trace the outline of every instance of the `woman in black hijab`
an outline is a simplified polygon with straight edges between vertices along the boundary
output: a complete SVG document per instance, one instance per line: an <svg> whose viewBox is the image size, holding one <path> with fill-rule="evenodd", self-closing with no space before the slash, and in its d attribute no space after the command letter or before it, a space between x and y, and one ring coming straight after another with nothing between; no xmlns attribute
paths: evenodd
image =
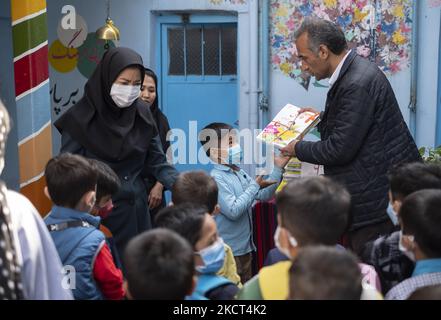
<svg viewBox="0 0 441 320"><path fill-rule="evenodd" d="M158 80L156 74L151 69L145 68L145 75L143 83L141 87L141 93L140 98L150 106L150 110L152 114L156 124L164 153L166 153L170 146L170 142L167 139L167 134L170 130L170 126L167 118L161 110L160 111L158 100ZM147 173L148 178L146 179L149 205L152 221L158 212L165 207L164 191L164 187L160 182L155 179L153 175Z"/></svg>
<svg viewBox="0 0 441 320"><path fill-rule="evenodd" d="M122 185L120 191L113 197L114 207L112 211L103 223L113 234L118 251L121 257L128 241L133 237L142 232L151 228L151 220L148 206L146 185L144 181L148 172L170 190L177 177L178 173L167 161L163 150L156 125L148 106L139 98L140 90L144 77L144 69L142 59L139 54L130 49L120 47L108 50L86 84L83 98L55 122L56 127L62 135L62 143L61 152L69 152L100 160L108 164L120 177Z"/></svg>

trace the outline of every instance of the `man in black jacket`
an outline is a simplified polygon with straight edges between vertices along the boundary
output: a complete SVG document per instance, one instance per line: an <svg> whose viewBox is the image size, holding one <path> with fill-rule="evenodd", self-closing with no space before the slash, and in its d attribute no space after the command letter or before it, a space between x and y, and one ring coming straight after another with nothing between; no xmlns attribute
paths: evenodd
<svg viewBox="0 0 441 320"><path fill-rule="evenodd" d="M321 136L320 142L295 141L281 151L286 155L297 156L301 161L324 165L325 175L345 185L352 196L351 223L347 234L350 247L357 253L361 252L365 243L381 235L392 231L393 226L387 215L388 199L388 183L387 172L393 165L407 162L422 161L417 148L403 118L391 86L383 72L373 63L359 56L348 48L344 33L334 23L316 18L307 18L295 34L297 51L304 71L308 72L318 80L329 78L331 87L327 95L326 108L321 114L321 121L318 126Z"/></svg>

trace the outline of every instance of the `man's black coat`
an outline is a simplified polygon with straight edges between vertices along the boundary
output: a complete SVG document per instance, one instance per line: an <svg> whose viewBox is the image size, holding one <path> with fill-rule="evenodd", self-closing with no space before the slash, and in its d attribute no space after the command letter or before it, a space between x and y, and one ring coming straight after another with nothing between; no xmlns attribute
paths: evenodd
<svg viewBox="0 0 441 320"><path fill-rule="evenodd" d="M297 143L295 150L297 156L301 161L324 165L325 175L345 185L352 196L351 226L350 231L387 220L388 192L389 186L387 174L391 166L402 163L417 161L422 161L417 148L400 111L399 106L391 86L383 72L373 63L359 56L353 50L344 63L338 79L328 93L325 111L321 115L321 121L318 126L321 136L321 142L308 142L304 141Z"/></svg>

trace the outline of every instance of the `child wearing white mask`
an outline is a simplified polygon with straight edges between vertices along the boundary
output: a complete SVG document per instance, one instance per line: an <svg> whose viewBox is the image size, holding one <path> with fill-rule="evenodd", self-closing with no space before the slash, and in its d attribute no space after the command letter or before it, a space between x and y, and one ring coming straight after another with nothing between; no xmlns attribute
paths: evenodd
<svg viewBox="0 0 441 320"><path fill-rule="evenodd" d="M215 164L211 174L218 186L219 192L218 196L220 208L220 213L215 218L220 234L228 245L232 248L241 282L244 283L252 277L252 252L256 250L252 237L252 206L256 200L268 201L273 197L278 184L281 180L284 167L290 159L285 157L274 157L274 169L266 181L261 175L255 179L251 178L249 174L239 167L243 161L243 153L235 132L232 126L222 123L212 123L205 127L199 135L199 139L207 155Z"/></svg>
<svg viewBox="0 0 441 320"><path fill-rule="evenodd" d="M275 242L278 249L289 259L261 269L258 275L245 284L239 293L238 298L242 300L284 300L288 298L289 288L289 272L293 259L297 256L299 249L307 246L318 245L335 246L347 227L349 219L350 201L350 196L345 188L325 177L313 177L296 179L288 184L276 197L276 203L278 211L278 227L275 234ZM372 286L365 283L361 299L376 299L381 297L377 291ZM360 265L361 272L366 283L368 273L375 273L371 266L370 272L364 271L370 266Z"/></svg>
<svg viewBox="0 0 441 320"><path fill-rule="evenodd" d="M238 290L237 286L232 282L224 277L215 274L223 267L225 256L225 252L223 239L218 235L215 221L209 213L207 208L202 206L196 206L189 204L182 204L170 206L160 211L155 219L156 227L162 228L171 229L189 241L194 250L194 254L197 277L197 284L191 296L186 299L192 300L232 300L236 294Z"/></svg>
<svg viewBox="0 0 441 320"><path fill-rule="evenodd" d="M410 259L416 261L415 269L413 271L412 276L391 289L386 296L386 300L405 300L415 291L420 288L435 285L441 284L441 190L437 189L429 189L415 192L406 198L401 207L399 215L399 219L402 229L400 233L399 247Z"/></svg>
<svg viewBox="0 0 441 320"><path fill-rule="evenodd" d="M399 244L400 236L399 225L396 232L380 237L374 241L367 243L361 257L362 261L375 267L380 278L383 294L386 294L390 289L411 276L415 263L401 250ZM389 190L390 207L393 208L393 213L398 219L402 203L406 197L414 192L424 189L441 189L441 165L430 163L415 162L405 164L392 168L389 173L390 191Z"/></svg>

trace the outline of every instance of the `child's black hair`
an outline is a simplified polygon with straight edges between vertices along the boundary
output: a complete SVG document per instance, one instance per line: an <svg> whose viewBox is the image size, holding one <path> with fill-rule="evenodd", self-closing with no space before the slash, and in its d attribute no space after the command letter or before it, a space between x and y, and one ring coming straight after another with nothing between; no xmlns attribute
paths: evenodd
<svg viewBox="0 0 441 320"><path fill-rule="evenodd" d="M98 203L104 196L113 195L120 189L121 185L120 179L114 171L105 163L101 161L94 159L88 159L92 166L96 171L98 175L97 178L97 191L96 198Z"/></svg>
<svg viewBox="0 0 441 320"><path fill-rule="evenodd" d="M208 157L210 157L210 149L214 147L215 148L220 148L220 141L229 133L235 129L231 125L224 123L211 123L201 130L199 134L199 141L203 147Z"/></svg>
<svg viewBox="0 0 441 320"><path fill-rule="evenodd" d="M181 173L173 186L172 193L172 201L174 205L179 205L185 203L190 203L196 205L202 205L207 207L209 213L213 213L218 202L218 187L216 181L204 171L193 171Z"/></svg>
<svg viewBox="0 0 441 320"><path fill-rule="evenodd" d="M415 162L413 163L409 163L393 167L389 173L390 189L392 196L392 200L402 200L410 194L416 191L424 189L441 189L441 165L432 163Z"/></svg>
<svg viewBox="0 0 441 320"><path fill-rule="evenodd" d="M156 229L143 233L132 239L127 246L125 253L125 259L126 277L128 285L128 289L132 298L136 300L183 300L190 292L192 288L195 269L193 250L188 242L173 231L164 229Z"/></svg>
<svg viewBox="0 0 441 320"><path fill-rule="evenodd" d="M197 206L186 203L185 204L169 206L161 210L156 217L155 224L157 227L170 229L178 233L183 237L195 248L196 244L200 239L202 235L202 229L204 222L206 213L209 213L207 208L203 206Z"/></svg>
<svg viewBox="0 0 441 320"><path fill-rule="evenodd" d="M349 222L350 204L350 196L347 190L342 186L325 177L314 177L312 178L302 178L296 179L288 184L281 192L277 194L276 201L277 207L282 223L282 227L286 228L296 239L301 246L317 244L330 245L335 245L345 231Z"/></svg>
<svg viewBox="0 0 441 320"><path fill-rule="evenodd" d="M437 189L427 189L418 191L405 198L400 210L400 218L402 225L403 234L408 235L413 235L422 252L429 258L441 258L441 190Z"/></svg>
<svg viewBox="0 0 441 320"><path fill-rule="evenodd" d="M362 292L362 277L357 258L351 253L343 249L339 249L334 246L309 246L301 249L294 260L290 269L290 291L289 298L295 300L360 300Z"/></svg>
<svg viewBox="0 0 441 320"><path fill-rule="evenodd" d="M81 199L87 192L96 190L97 178L97 173L88 160L81 156L68 153L63 153L48 161L45 168L45 174L46 182L49 194L53 203L58 206L70 208L75 208Z"/></svg>
<svg viewBox="0 0 441 320"><path fill-rule="evenodd" d="M420 288L415 291L411 294L407 300L441 300L441 285L431 285L433 286L428 286Z"/></svg>

